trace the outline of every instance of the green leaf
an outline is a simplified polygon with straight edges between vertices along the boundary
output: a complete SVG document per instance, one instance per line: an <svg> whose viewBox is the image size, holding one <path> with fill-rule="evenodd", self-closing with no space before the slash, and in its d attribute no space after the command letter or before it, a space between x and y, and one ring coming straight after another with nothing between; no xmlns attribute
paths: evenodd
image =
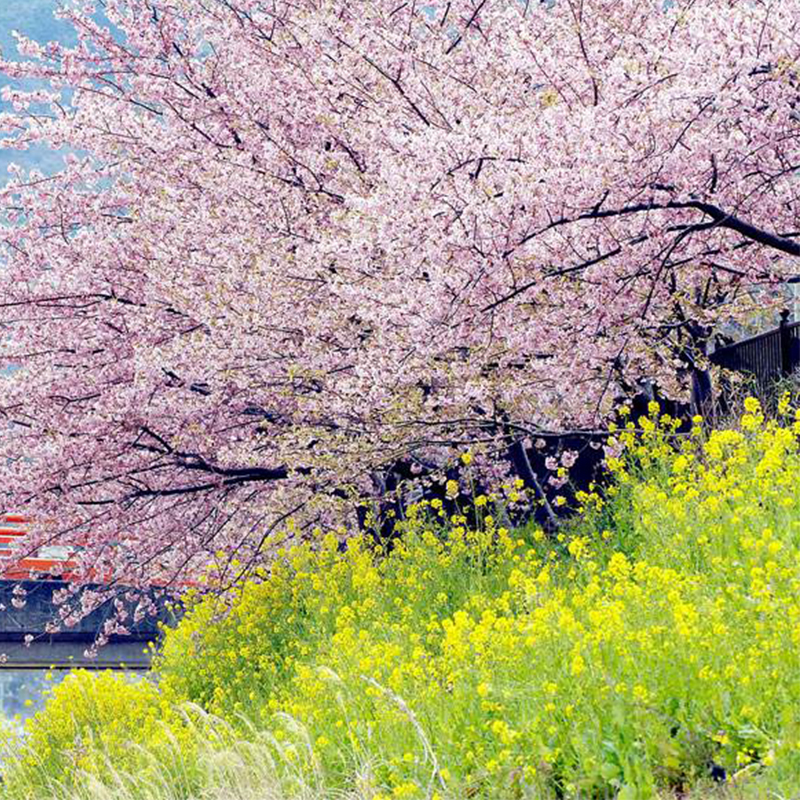
<svg viewBox="0 0 800 800"><path fill-rule="evenodd" d="M638 800L639 796L637 789L633 786L627 784L622 787L617 795L616 800Z"/></svg>
<svg viewBox="0 0 800 800"><path fill-rule="evenodd" d="M607 781L610 781L621 776L621 772L618 765L610 762L604 762L600 769L601 776Z"/></svg>

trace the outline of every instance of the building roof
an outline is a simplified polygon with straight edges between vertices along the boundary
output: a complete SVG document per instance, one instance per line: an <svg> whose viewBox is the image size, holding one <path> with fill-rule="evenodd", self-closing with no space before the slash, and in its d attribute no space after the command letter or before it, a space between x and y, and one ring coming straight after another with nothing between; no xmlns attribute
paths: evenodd
<svg viewBox="0 0 800 800"><path fill-rule="evenodd" d="M0 556L6 557L18 551L24 554L17 562L5 567L0 573L0 579L9 580L55 579L68 581L76 579L78 575L73 571L77 566L77 562L71 558L78 548L62 545L41 547L33 554L26 554L25 541L29 531L28 521L23 515L15 514L0 515Z"/></svg>

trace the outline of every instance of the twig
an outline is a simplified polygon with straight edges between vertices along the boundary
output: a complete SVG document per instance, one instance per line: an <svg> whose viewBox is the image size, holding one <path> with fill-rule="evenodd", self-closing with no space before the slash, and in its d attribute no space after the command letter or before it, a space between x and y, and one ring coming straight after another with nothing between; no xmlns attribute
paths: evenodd
<svg viewBox="0 0 800 800"><path fill-rule="evenodd" d="M519 450L528 473L528 476L533 483L534 487L542 502L553 530L557 530L560 525L559 521L540 483L536 474L532 468L524 444L519 442Z"/></svg>
<svg viewBox="0 0 800 800"><path fill-rule="evenodd" d="M426 756L434 764L426 795L427 800L432 800L434 784L437 779L442 789L446 790L446 785L441 773L435 753L421 725L413 712L405 702L402 697L380 684L372 678L362 675L361 679L375 688L394 702L398 707L408 718L422 743Z"/></svg>

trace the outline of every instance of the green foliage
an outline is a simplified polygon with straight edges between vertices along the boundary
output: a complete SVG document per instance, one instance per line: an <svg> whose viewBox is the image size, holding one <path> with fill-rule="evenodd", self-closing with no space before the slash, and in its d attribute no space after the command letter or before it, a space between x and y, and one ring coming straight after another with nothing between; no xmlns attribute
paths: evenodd
<svg viewBox="0 0 800 800"><path fill-rule="evenodd" d="M627 455L610 462L617 480L606 497L583 493L581 519L551 540L537 530L507 531L488 512L492 505L477 497L479 525L471 530L461 514L444 521L436 504L420 503L401 525L402 537L390 552L376 552L359 536L341 553L333 536L279 553L271 570L221 598L196 598L183 622L169 632L157 661L158 686L145 682L134 686L81 676L56 689L46 709L27 726L27 738L9 769L5 797L44 797L50 785L79 787L89 772L96 786L119 780L122 771L146 770L168 740L181 751L181 778L163 783L175 797L207 796L209 754L257 743L285 797L345 790L366 798L648 798L709 786L712 769L740 792L790 791L800 775L800 500L794 488L800 476L799 425L782 400L782 420L765 421L757 400L749 399L738 429L705 433L698 423L687 436L677 437L672 422L653 413L616 434ZM198 733L201 708L225 720L225 734ZM132 797L153 797L135 780L124 789Z"/></svg>
<svg viewBox="0 0 800 800"><path fill-rule="evenodd" d="M23 741L10 730L4 732L4 762L7 766L2 787L2 797L50 797L56 792L52 783L63 784L64 791L76 788L87 775L102 781L114 770L134 769L143 771L143 777L150 777L152 766L144 763L142 756L146 750L156 751L170 741L179 742L187 763L191 763L194 748L184 716L177 712L175 704L149 680L133 681L127 676L110 672L93 673L79 670L51 689L45 709L26 722Z"/></svg>

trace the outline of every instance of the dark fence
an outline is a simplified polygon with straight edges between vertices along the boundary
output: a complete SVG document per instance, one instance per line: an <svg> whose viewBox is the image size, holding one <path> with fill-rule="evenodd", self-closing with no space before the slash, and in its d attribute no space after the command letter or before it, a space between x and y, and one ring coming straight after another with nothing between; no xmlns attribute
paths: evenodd
<svg viewBox="0 0 800 800"><path fill-rule="evenodd" d="M142 670L149 668L150 656L148 644L159 639L158 622L174 622L175 614L167 608L165 599L158 597L152 597L159 614L134 623L134 605L120 598L128 615L130 634L111 635L107 644L99 650L97 657L91 658L84 654L95 644L96 638L115 607L108 603L84 617L72 626L62 625L58 631L51 631L48 624L58 617L58 608L53 598L54 593L68 585L61 581L41 580L12 580L0 579L0 669L36 669L81 667L91 669L119 668ZM20 589L24 590L25 604L22 608L15 607L14 602ZM103 589L97 585L86 585L90 589Z"/></svg>
<svg viewBox="0 0 800 800"><path fill-rule="evenodd" d="M789 375L800 366L800 322L789 322L789 311L782 311L780 325L772 330L743 340L716 350L709 358L712 363L728 369L752 374L762 387L778 379Z"/></svg>

